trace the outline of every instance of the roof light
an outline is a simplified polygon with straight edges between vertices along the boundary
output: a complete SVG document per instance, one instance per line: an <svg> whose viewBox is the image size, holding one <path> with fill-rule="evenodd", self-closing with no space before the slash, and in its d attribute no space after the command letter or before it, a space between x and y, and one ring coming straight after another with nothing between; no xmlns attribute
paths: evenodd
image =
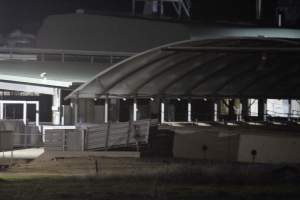
<svg viewBox="0 0 300 200"><path fill-rule="evenodd" d="M48 73L44 72L40 74L40 76L43 80L47 80L47 74Z"/></svg>

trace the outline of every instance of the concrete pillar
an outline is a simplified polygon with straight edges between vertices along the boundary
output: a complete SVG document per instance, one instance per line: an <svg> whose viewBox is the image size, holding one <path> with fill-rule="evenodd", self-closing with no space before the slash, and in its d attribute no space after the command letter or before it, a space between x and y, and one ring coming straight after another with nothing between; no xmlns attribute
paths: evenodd
<svg viewBox="0 0 300 200"><path fill-rule="evenodd" d="M60 125L61 121L61 89L55 88L54 91L52 106L52 123L55 125Z"/></svg>
<svg viewBox="0 0 300 200"><path fill-rule="evenodd" d="M164 123L165 121L165 104L162 100L161 102L161 123Z"/></svg>
<svg viewBox="0 0 300 200"><path fill-rule="evenodd" d="M78 96L75 100L75 101L72 102L73 106L74 114L74 124L76 125L78 123L79 115L79 101Z"/></svg>
<svg viewBox="0 0 300 200"><path fill-rule="evenodd" d="M26 126L27 123L27 104L25 101L23 104L23 121Z"/></svg>
<svg viewBox="0 0 300 200"><path fill-rule="evenodd" d="M188 102L188 122L192 122L192 105L190 99Z"/></svg>
<svg viewBox="0 0 300 200"><path fill-rule="evenodd" d="M235 113L236 117L236 121L238 122L242 121L242 103L240 99L235 99L234 101Z"/></svg>
<svg viewBox="0 0 300 200"><path fill-rule="evenodd" d="M218 102L215 102L214 105L214 122L215 122L219 121L218 114Z"/></svg>
<svg viewBox="0 0 300 200"><path fill-rule="evenodd" d="M4 106L2 101L0 104L0 118L1 120L4 119Z"/></svg>
<svg viewBox="0 0 300 200"><path fill-rule="evenodd" d="M134 98L133 105L133 121L137 121L137 114L138 110L137 105L137 100L138 99Z"/></svg>
<svg viewBox="0 0 300 200"><path fill-rule="evenodd" d="M39 126L39 102L38 102L34 105L36 105L36 126Z"/></svg>
<svg viewBox="0 0 300 200"><path fill-rule="evenodd" d="M236 106L236 121L238 122L242 121L242 104L240 101Z"/></svg>
<svg viewBox="0 0 300 200"><path fill-rule="evenodd" d="M105 109L104 116L104 122L107 123L108 123L109 119L109 99L107 96L105 99L105 106L104 111Z"/></svg>

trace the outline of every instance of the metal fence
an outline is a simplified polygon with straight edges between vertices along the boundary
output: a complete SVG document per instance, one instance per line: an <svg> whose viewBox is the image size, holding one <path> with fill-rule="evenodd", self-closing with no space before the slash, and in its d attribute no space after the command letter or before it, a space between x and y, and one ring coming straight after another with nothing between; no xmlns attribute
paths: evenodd
<svg viewBox="0 0 300 200"><path fill-rule="evenodd" d="M0 131L1 137L0 146L0 150L10 150L14 148L38 147L44 146L43 145L42 139L42 135L40 132L39 127L34 124L25 125L22 120L0 120Z"/></svg>
<svg viewBox="0 0 300 200"><path fill-rule="evenodd" d="M0 131L0 151L5 151L12 150L13 148L13 142L12 131Z"/></svg>

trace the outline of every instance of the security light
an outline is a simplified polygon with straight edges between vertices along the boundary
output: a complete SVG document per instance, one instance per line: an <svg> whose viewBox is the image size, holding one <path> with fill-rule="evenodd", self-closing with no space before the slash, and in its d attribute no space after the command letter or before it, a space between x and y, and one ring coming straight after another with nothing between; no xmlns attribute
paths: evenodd
<svg viewBox="0 0 300 200"><path fill-rule="evenodd" d="M44 72L40 74L40 76L43 80L47 80L47 74L48 73Z"/></svg>

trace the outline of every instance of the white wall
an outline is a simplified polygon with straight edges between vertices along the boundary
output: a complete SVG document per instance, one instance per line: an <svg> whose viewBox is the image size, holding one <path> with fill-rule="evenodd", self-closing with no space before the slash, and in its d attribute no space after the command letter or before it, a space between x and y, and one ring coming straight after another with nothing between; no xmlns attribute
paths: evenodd
<svg viewBox="0 0 300 200"><path fill-rule="evenodd" d="M252 149L257 151L257 156L255 162L262 163L300 163L300 136L297 136L296 132L281 131L273 130L264 130L264 128L254 127L250 129L237 127L233 129L223 128L217 128L213 127L209 128L194 128L193 130L181 127L183 128L175 128L175 134L173 150L173 155L178 158L199 159L203 159L204 155L202 148L204 144L208 147L206 159L215 160L235 161L244 162L252 162L253 160L251 153Z"/></svg>
<svg viewBox="0 0 300 200"><path fill-rule="evenodd" d="M265 135L260 135L248 134L246 135L241 135L240 138L238 157L238 161L243 162L252 162L251 150L255 149L257 151L256 162L263 163L300 163L300 137L292 136L285 136Z"/></svg>
<svg viewBox="0 0 300 200"><path fill-rule="evenodd" d="M237 161L238 141L238 136L236 135L234 136L226 134L221 136L219 132L215 131L199 131L192 133L176 133L174 140L173 153L174 157L178 158L199 159L219 160L232 161ZM205 144L208 148L205 154L202 149Z"/></svg>

